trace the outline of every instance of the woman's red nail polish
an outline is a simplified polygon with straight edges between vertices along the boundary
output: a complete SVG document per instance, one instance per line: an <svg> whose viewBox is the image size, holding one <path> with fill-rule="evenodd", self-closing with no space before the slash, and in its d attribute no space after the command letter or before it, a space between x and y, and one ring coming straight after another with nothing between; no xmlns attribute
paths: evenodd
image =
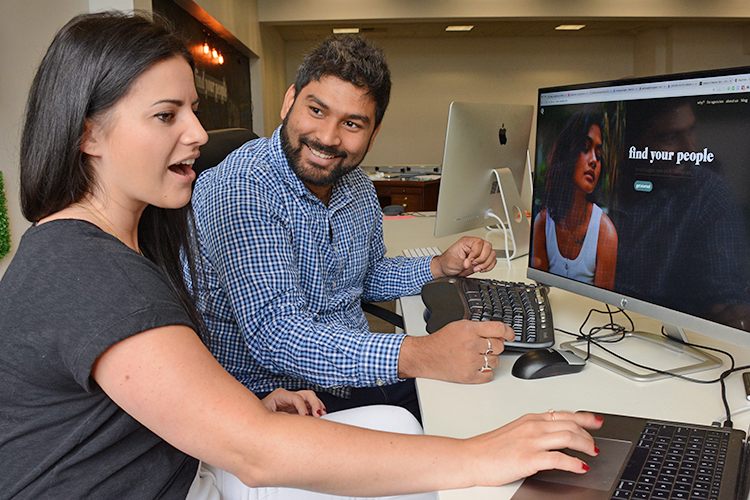
<svg viewBox="0 0 750 500"><path fill-rule="evenodd" d="M582 463L582 467L584 471L589 471L590 469L590 468L586 463Z"/></svg>
<svg viewBox="0 0 750 500"><path fill-rule="evenodd" d="M600 453L600 449L596 446L595 447L595 453L598 454Z"/></svg>
<svg viewBox="0 0 750 500"><path fill-rule="evenodd" d="M323 413L322 410L318 409L317 412L318 415L321 416L322 416Z"/></svg>
<svg viewBox="0 0 750 500"><path fill-rule="evenodd" d="M595 415L595 419L599 422L603 422L604 418L598 415Z"/></svg>

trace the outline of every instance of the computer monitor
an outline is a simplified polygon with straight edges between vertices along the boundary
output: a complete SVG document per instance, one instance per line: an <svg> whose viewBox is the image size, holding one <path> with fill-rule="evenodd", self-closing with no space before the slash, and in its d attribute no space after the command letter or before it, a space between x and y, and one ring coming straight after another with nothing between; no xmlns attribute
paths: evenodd
<svg viewBox="0 0 750 500"><path fill-rule="evenodd" d="M454 102L450 104L434 234L438 238L487 226L503 225L507 241L501 257L513 258L528 254L529 219L526 213L530 210L531 192L530 179L527 187L527 194L523 192L525 175L530 178L528 159L528 148L533 116L533 105Z"/></svg>
<svg viewBox="0 0 750 500"><path fill-rule="evenodd" d="M683 328L744 347L750 346L750 114L750 67L544 88L538 94L532 234L528 278L662 321L670 335L684 339ZM691 369L709 367L710 361L696 363Z"/></svg>

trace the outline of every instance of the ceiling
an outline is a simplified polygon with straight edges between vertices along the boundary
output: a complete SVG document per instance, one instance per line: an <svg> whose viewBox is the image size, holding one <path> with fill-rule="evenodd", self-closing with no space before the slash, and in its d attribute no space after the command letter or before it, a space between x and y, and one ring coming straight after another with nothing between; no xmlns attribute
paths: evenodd
<svg viewBox="0 0 750 500"><path fill-rule="evenodd" d="M530 36L632 36L654 29L663 29L680 26L739 26L750 27L750 19L690 19L683 18L661 19L622 19L572 20L508 19L498 20L480 20L462 19L431 21L378 21L328 22L272 24L286 41L297 41L320 40L332 34L332 28L344 28L359 27L360 33L372 38L430 38L475 37ZM446 32L444 27L455 24L470 24L475 26L470 32ZM586 24L581 31L570 32L557 31L553 28L561 24Z"/></svg>

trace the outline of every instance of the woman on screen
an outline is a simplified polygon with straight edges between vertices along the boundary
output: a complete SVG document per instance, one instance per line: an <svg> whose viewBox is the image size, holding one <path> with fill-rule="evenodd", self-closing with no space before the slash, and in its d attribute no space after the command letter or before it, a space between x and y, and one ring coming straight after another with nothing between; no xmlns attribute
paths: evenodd
<svg viewBox="0 0 750 500"><path fill-rule="evenodd" d="M583 461L559 450L572 449L596 456L598 449L585 428L600 428L602 419L590 413L550 412L522 417L506 426L467 440L424 435L410 412L394 406L366 407L328 414L314 393L278 390L261 401L219 365L201 340L202 322L182 277L181 256L191 263L190 198L194 173L191 166L207 136L196 116L198 101L191 55L182 39L163 21L112 13L77 16L58 33L38 69L29 96L20 154L21 196L24 216L32 222L0 283L0 461L0 498L125 498L202 499L265 498L271 500L311 498L303 489L335 494L370 496L419 493L451 488L509 483L543 469L556 468L582 474L589 468ZM363 429L367 424L392 433Z"/></svg>
<svg viewBox="0 0 750 500"><path fill-rule="evenodd" d="M571 117L555 140L548 163L545 186L541 202L542 209L535 219L532 255L532 267L612 290L614 284L617 255L617 233L610 219L590 198L598 182L602 167L602 115L598 110L585 108Z"/></svg>

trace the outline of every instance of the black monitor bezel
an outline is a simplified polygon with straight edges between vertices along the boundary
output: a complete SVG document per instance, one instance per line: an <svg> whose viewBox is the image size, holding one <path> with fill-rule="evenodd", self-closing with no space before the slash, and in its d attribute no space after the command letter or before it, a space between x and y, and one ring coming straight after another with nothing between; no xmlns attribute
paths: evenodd
<svg viewBox="0 0 750 500"><path fill-rule="evenodd" d="M672 309L631 296L602 288L534 268L532 264L532 252L528 257L527 278L548 286L558 288L651 318L664 324L691 331L745 348L750 348L750 332L683 312ZM735 74L750 74L750 66L738 66L734 67L685 72L582 83L561 85L539 88L537 99L537 114L543 107L542 96L549 93L641 84L647 84L678 80L684 80L731 76ZM535 178L537 171L537 159L535 154L533 171ZM532 200L536 200L536 182L533 189ZM530 246L533 247L533 228L532 226ZM539 122L537 118L535 134L539 131Z"/></svg>

